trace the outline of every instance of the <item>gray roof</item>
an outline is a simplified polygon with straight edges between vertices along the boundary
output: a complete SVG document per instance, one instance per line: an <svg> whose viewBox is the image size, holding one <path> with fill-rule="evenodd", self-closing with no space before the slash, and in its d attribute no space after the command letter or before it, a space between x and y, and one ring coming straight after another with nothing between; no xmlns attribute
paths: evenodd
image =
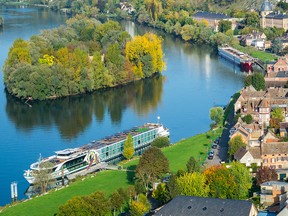
<svg viewBox="0 0 288 216"><path fill-rule="evenodd" d="M273 12L269 14L265 17L267 18L280 19L288 18L288 15L284 14L281 14Z"/></svg>
<svg viewBox="0 0 288 216"><path fill-rule="evenodd" d="M224 14L218 13L207 12L203 12L199 11L201 12L197 12L192 16L193 18L214 19L219 20L224 19L228 19L232 18Z"/></svg>
<svg viewBox="0 0 288 216"><path fill-rule="evenodd" d="M265 0L262 4L260 10L261 11L272 11L272 4L268 1L270 0Z"/></svg>
<svg viewBox="0 0 288 216"><path fill-rule="evenodd" d="M167 204L160 209L155 215L158 216L232 216L230 215L237 216L249 216L253 204L251 201L237 200L228 199L210 198L190 196L177 196Z"/></svg>
<svg viewBox="0 0 288 216"><path fill-rule="evenodd" d="M287 182L273 181L268 181L263 183L259 186L274 186L272 185L284 186L288 185L288 183Z"/></svg>

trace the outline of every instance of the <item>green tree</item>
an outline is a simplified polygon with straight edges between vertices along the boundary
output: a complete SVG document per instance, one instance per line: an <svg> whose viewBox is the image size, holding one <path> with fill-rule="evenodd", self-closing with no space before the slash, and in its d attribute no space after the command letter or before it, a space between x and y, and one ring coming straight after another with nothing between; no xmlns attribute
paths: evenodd
<svg viewBox="0 0 288 216"><path fill-rule="evenodd" d="M246 145L243 141L241 136L239 135L237 135L228 142L229 145L228 154L231 159L236 152L237 152L239 148L243 147L247 146Z"/></svg>
<svg viewBox="0 0 288 216"><path fill-rule="evenodd" d="M233 161L230 168L229 169L230 172L234 178L236 184L237 194L236 192L237 199L247 199L249 194L249 190L252 186L252 177L247 167L244 165L238 162Z"/></svg>
<svg viewBox="0 0 288 216"><path fill-rule="evenodd" d="M151 207L151 205L148 200L147 197L143 194L139 194L138 200L136 201L132 201L130 205L130 214L133 216L141 216L145 213L149 211Z"/></svg>
<svg viewBox="0 0 288 216"><path fill-rule="evenodd" d="M265 88L265 82L264 75L261 73L257 72L253 74L252 77L252 84L254 88L258 91L263 90L265 90L266 86Z"/></svg>
<svg viewBox="0 0 288 216"><path fill-rule="evenodd" d="M33 171L33 175L35 179L35 180L34 184L36 188L39 187L40 187L42 193L46 192L47 188L49 185L54 183L55 181L52 176L52 175L54 164L48 161L46 162L40 162L38 169Z"/></svg>
<svg viewBox="0 0 288 216"><path fill-rule="evenodd" d="M228 20L220 20L218 24L219 33L220 32L225 33L232 28L232 22Z"/></svg>
<svg viewBox="0 0 288 216"><path fill-rule="evenodd" d="M276 54L280 54L283 48L283 43L281 39L279 38L275 38L277 39L273 40L271 48L271 51Z"/></svg>
<svg viewBox="0 0 288 216"><path fill-rule="evenodd" d="M152 193L152 197L155 199L162 205L168 202L169 200L169 196L166 185L165 183L160 183L157 187Z"/></svg>
<svg viewBox="0 0 288 216"><path fill-rule="evenodd" d="M126 159L130 160L133 156L135 152L134 148L133 139L132 135L130 133L124 143L123 155Z"/></svg>
<svg viewBox="0 0 288 216"><path fill-rule="evenodd" d="M217 124L219 124L222 120L223 122L224 115L224 111L222 107L214 107L210 109L210 119L213 121Z"/></svg>
<svg viewBox="0 0 288 216"><path fill-rule="evenodd" d="M268 167L264 166L265 167L258 168L257 172L256 173L256 183L259 187L262 183L269 181L276 181L278 178L277 172L276 172L275 168Z"/></svg>
<svg viewBox="0 0 288 216"><path fill-rule="evenodd" d="M245 20L245 24L249 26L255 27L259 27L260 21L259 14L256 12L248 12L250 13L246 13Z"/></svg>
<svg viewBox="0 0 288 216"><path fill-rule="evenodd" d="M251 114L248 114L243 117L243 121L248 124L251 124L253 122L253 118Z"/></svg>
<svg viewBox="0 0 288 216"><path fill-rule="evenodd" d="M151 146L158 147L156 148L161 148L166 147L170 145L170 139L167 137L157 137L151 144Z"/></svg>
<svg viewBox="0 0 288 216"><path fill-rule="evenodd" d="M275 119L278 119L281 123L284 119L284 116L282 112L282 109L279 107L277 107L273 109L271 113L271 117Z"/></svg>
<svg viewBox="0 0 288 216"><path fill-rule="evenodd" d="M117 192L119 191L116 191L112 193L110 197L110 201L111 207L113 211L113 215L115 216L116 211L120 210L123 204L124 204L124 200L122 196Z"/></svg>
<svg viewBox="0 0 288 216"><path fill-rule="evenodd" d="M205 179L205 176L200 173L195 172L193 173L185 173L184 175L177 178L177 186L181 195L192 196L203 196L203 197L207 196L209 191L209 187L207 187Z"/></svg>
<svg viewBox="0 0 288 216"><path fill-rule="evenodd" d="M90 216L99 216L108 215L111 210L111 209L109 201L104 193L99 191L96 191L96 192L88 196L80 197L74 197L71 199L65 204L59 207L59 211L58 211L57 215L64 216L77 216L81 215Z"/></svg>
<svg viewBox="0 0 288 216"><path fill-rule="evenodd" d="M253 77L252 75L249 75L245 77L244 82L244 86L247 87L251 85L252 85L252 81Z"/></svg>
<svg viewBox="0 0 288 216"><path fill-rule="evenodd" d="M169 170L169 164L168 160L164 155L161 150L155 147L151 147L145 151L142 155L140 159L136 169L136 177L142 180L146 189L147 192L149 188L149 184L151 186L152 183L162 175L168 172ZM153 161L153 163L150 162Z"/></svg>
<svg viewBox="0 0 288 216"><path fill-rule="evenodd" d="M193 156L191 156L186 164L187 171L188 173L199 172L200 170L200 166L198 162L197 162Z"/></svg>

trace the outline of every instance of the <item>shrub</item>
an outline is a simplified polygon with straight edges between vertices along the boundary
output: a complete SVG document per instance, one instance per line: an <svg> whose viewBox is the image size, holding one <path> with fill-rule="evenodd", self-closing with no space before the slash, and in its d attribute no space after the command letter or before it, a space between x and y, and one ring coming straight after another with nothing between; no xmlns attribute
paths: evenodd
<svg viewBox="0 0 288 216"><path fill-rule="evenodd" d="M167 137L159 137L155 139L155 140L150 144L155 147L160 148L166 147L170 145L170 139Z"/></svg>

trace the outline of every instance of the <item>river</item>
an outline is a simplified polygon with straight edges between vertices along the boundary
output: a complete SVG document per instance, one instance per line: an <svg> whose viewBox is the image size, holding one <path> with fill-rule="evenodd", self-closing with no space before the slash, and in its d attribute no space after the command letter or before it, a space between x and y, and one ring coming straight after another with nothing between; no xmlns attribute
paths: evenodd
<svg viewBox="0 0 288 216"><path fill-rule="evenodd" d="M1 168L0 177L0 206L11 202L10 193L10 183L15 180L18 184L18 199L25 199L24 192L29 185L23 177L23 170L28 169L30 165L38 159L40 152L43 157L52 155L54 151L70 147L76 147L111 134L148 122L157 122L157 116L161 116L160 121L170 129L172 143L199 133L207 131L210 125L209 110L214 105L226 105L232 95L242 87L243 77L238 68L218 58L217 54L208 46L197 46L183 43L180 39L158 32L163 38L163 46L167 68L163 75L140 81L126 86L90 94L49 101L31 103L32 107L28 107L25 103L12 97L5 92L3 81L3 73L0 74L0 159ZM10 47L16 38L28 39L32 34L37 34L43 29L53 28L65 23L66 16L41 8L6 8L0 5L0 16L4 17L5 25L0 31L0 69L7 56ZM142 34L153 29L138 26L131 22L121 23L131 35Z"/></svg>

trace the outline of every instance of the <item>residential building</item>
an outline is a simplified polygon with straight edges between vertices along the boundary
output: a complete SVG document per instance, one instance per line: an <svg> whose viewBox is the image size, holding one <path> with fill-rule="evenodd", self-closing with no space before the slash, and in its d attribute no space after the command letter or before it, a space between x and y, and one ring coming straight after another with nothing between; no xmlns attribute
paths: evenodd
<svg viewBox="0 0 288 216"><path fill-rule="evenodd" d="M261 148L262 152L261 155L263 162L263 166L271 167L277 169L288 169L288 142L271 142L265 143L265 142L261 144Z"/></svg>
<svg viewBox="0 0 288 216"><path fill-rule="evenodd" d="M270 0L265 0L262 4L260 10L260 26L263 28L271 27L284 28L285 30L285 32L288 28L288 16L284 13L277 12L273 12L272 5L269 1Z"/></svg>
<svg viewBox="0 0 288 216"><path fill-rule="evenodd" d="M234 155L234 159L247 166L250 167L253 163L257 165L257 166L261 166L262 162L262 160L260 152L260 147L255 147L251 148L242 148L238 149L238 150Z"/></svg>
<svg viewBox="0 0 288 216"><path fill-rule="evenodd" d="M271 181L267 181L269 182L265 182L260 185L261 190L260 195L260 203L264 205L265 206L269 206L277 204L280 204L281 198L282 200L284 199L285 201L286 193L288 190L288 184L287 182Z"/></svg>
<svg viewBox="0 0 288 216"><path fill-rule="evenodd" d="M232 23L232 30L234 30L236 26L236 20L224 14L218 13L208 12L204 12L200 11L198 12L197 12L192 16L194 20L201 21L205 20L208 22L208 26L212 28L213 28L214 31L218 31L218 27L219 23L220 20L224 20L231 21Z"/></svg>
<svg viewBox="0 0 288 216"><path fill-rule="evenodd" d="M279 58L277 61L271 62L267 64L267 76L269 77L273 77L274 73L276 73L282 71L288 71L288 64L286 60L286 58Z"/></svg>
<svg viewBox="0 0 288 216"><path fill-rule="evenodd" d="M280 137L287 137L288 135L288 122L280 122Z"/></svg>
<svg viewBox="0 0 288 216"><path fill-rule="evenodd" d="M155 215L158 216L218 216L257 216L258 212L255 206L251 201L243 200L222 199L218 198L199 197L193 196L177 196L168 203L161 208Z"/></svg>
<svg viewBox="0 0 288 216"><path fill-rule="evenodd" d="M252 33L247 35L243 35L240 40L240 43L245 46L252 46L258 49L265 49L265 44L266 38L267 38L265 34L260 32L254 32Z"/></svg>

